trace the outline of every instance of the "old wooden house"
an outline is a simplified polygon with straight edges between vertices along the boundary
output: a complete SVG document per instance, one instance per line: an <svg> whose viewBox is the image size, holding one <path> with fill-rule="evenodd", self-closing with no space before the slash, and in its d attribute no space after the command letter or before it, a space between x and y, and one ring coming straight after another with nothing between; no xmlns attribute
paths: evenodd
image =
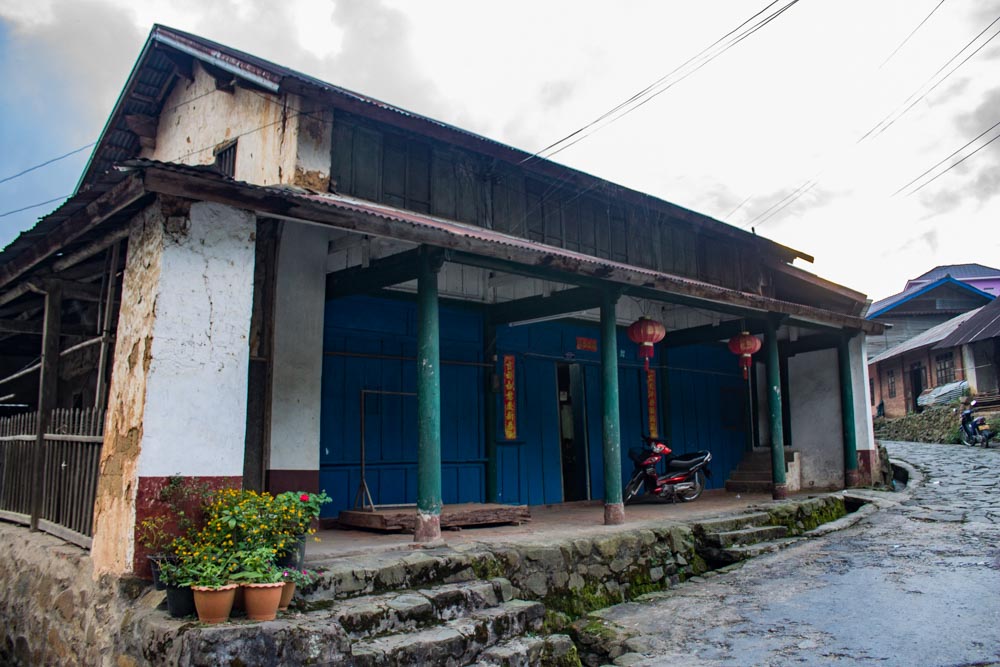
<svg viewBox="0 0 1000 667"><path fill-rule="evenodd" d="M647 432L664 437L677 452L711 449L716 487L755 452L770 458L774 496L801 489L830 489L863 482L877 459L868 413L865 333L880 333L883 325L862 318L865 296L792 266L810 256L703 215L186 33L157 25L150 34L73 197L0 253L1 394L40 411L42 445L54 409L95 405L104 422L96 487L64 480L64 494L92 493L93 526L84 501L68 531L90 543L98 570L123 573L135 567L135 526L156 489L173 474L268 490L325 489L334 499L329 516L359 504L416 504L417 540L436 538L442 504L604 501L606 522L625 521L620 487L631 466L625 454ZM661 322L667 330L647 372L624 328L643 315ZM725 342L744 330L763 339L747 382ZM55 526L64 523L53 508L23 496L4 512ZM34 471L40 481L55 460L43 458Z"/></svg>

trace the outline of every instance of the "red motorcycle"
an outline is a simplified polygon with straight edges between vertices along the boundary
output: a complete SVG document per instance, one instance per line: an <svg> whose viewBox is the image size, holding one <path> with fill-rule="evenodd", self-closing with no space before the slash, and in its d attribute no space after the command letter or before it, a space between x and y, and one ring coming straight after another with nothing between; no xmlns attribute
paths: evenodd
<svg viewBox="0 0 1000 667"><path fill-rule="evenodd" d="M623 489L623 499L625 504L629 504L645 492L654 496L687 502L697 499L704 490L706 477L712 477L708 465L712 458L711 453L707 450L671 456L671 450L664 442L648 437L643 437L646 446L630 448L628 455L635 465L632 476ZM659 475L658 465L662 460L665 466L667 474Z"/></svg>

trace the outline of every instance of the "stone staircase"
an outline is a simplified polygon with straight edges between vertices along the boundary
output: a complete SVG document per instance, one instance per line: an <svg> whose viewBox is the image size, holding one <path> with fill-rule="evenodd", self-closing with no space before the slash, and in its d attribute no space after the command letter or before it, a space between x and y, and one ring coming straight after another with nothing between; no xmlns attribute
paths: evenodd
<svg viewBox="0 0 1000 667"><path fill-rule="evenodd" d="M725 488L727 492L760 493L766 493L772 490L771 484L772 478L770 450L765 449L756 449L746 454L737 467L726 481ZM797 453L793 450L785 449L786 478L793 477L798 473L798 466ZM790 492L799 487L790 479Z"/></svg>
<svg viewBox="0 0 1000 667"><path fill-rule="evenodd" d="M788 527L771 524L772 516L766 512L757 512L736 517L711 520L695 524L694 529L698 539L698 552L712 568L721 567L780 549L794 542L797 538L786 538Z"/></svg>

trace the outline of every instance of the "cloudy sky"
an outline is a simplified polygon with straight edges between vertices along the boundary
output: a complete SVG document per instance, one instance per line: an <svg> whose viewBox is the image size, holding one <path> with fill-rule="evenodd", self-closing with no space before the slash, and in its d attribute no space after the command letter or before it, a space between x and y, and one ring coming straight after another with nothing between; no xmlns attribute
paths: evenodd
<svg viewBox="0 0 1000 667"><path fill-rule="evenodd" d="M534 152L583 127L659 80L638 102L585 131L585 138L552 157L557 161L718 218L814 255L817 262L803 267L879 299L900 290L906 280L940 264L976 262L1000 268L1000 140L982 147L999 133L1000 90L1000 0L739 0L627 2L508 0L500 4L451 0L144 0L2 0L0 16L0 214L72 193L90 149L5 182L3 178L96 141L153 22L193 32L409 109ZM60 202L0 217L1 247ZM671 75L673 71L766 7L766 13ZM731 43L760 20L787 6L787 10L740 41Z"/></svg>

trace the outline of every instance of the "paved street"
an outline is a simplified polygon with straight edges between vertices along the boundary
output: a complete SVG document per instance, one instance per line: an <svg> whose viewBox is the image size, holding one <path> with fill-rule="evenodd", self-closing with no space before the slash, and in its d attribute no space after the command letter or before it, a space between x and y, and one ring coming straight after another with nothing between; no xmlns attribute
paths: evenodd
<svg viewBox="0 0 1000 667"><path fill-rule="evenodd" d="M802 543L778 553L756 559L740 569L658 595L653 602L620 605L601 614L638 635L627 644L636 653L619 658L619 664L666 665L988 665L1000 661L1000 450L910 443L886 443L892 458L905 460L926 477L922 483L911 485L906 494L878 494L889 498L889 503L851 528Z"/></svg>

